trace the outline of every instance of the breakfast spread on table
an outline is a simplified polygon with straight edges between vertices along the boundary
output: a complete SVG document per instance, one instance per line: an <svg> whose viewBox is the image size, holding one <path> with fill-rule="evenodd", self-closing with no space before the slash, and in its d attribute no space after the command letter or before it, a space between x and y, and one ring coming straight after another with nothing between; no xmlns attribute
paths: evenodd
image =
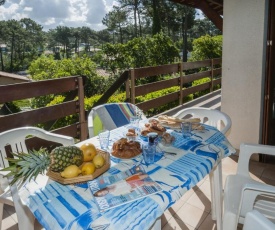
<svg viewBox="0 0 275 230"><path fill-rule="evenodd" d="M170 116L164 115L160 115L159 117L158 115L158 119L160 123L160 124L166 127L173 128L178 129L176 128L181 128L181 123L184 122L190 122L192 125L192 130L202 130L205 128L199 123L201 122L200 118L192 118L182 119Z"/></svg>
<svg viewBox="0 0 275 230"><path fill-rule="evenodd" d="M175 142L175 137L169 133L165 132L162 136L162 141L161 139L162 144L167 145L169 145L173 143L174 140Z"/></svg>
<svg viewBox="0 0 275 230"><path fill-rule="evenodd" d="M24 181L36 178L38 174L47 171L47 175L52 179L62 183L67 183L91 180L103 173L110 167L109 157L107 153L98 149L91 143L84 143L81 147L73 146L58 146L49 152L45 147L38 150L31 150L27 153L11 153L15 158L9 158L7 159L13 163L12 167L5 168L10 171L10 175L15 175L10 183L15 183L20 180L24 182ZM22 169L19 173L17 169L20 167ZM70 180L75 178L79 178L72 181Z"/></svg>
<svg viewBox="0 0 275 230"><path fill-rule="evenodd" d="M142 153L141 145L139 142L135 141L130 141L126 139L128 138L122 138L114 142L114 143L112 147L112 152L111 152L113 156L118 158L125 159L129 159L137 156Z"/></svg>
<svg viewBox="0 0 275 230"><path fill-rule="evenodd" d="M148 123L145 124L143 129L141 131L141 135L143 136L147 136L147 134L151 132L155 132L159 134L160 135L162 135L166 130L166 128L161 125L160 121L159 121L156 119L153 118L149 120Z"/></svg>
<svg viewBox="0 0 275 230"><path fill-rule="evenodd" d="M81 165L78 165L72 164L68 166L62 171L60 173L61 177L66 178L73 178L82 175L82 176L87 175L92 175L96 170L100 168L105 164L105 160L103 156L99 154L95 147L92 143L85 143L79 148L82 153L82 161Z"/></svg>
<svg viewBox="0 0 275 230"><path fill-rule="evenodd" d="M126 133L127 138L128 137L133 137L137 136L137 134L135 130L136 129L131 128L127 130L129 131Z"/></svg>

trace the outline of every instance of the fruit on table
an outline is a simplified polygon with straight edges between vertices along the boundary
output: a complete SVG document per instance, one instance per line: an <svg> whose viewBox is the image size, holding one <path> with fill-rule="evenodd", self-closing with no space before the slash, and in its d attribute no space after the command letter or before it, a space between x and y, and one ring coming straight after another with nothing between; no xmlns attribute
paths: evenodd
<svg viewBox="0 0 275 230"><path fill-rule="evenodd" d="M101 167L105 164L105 160L103 156L98 154L99 155L97 155L93 158L93 162L96 168L100 168Z"/></svg>
<svg viewBox="0 0 275 230"><path fill-rule="evenodd" d="M83 162L83 154L81 149L75 146L61 146L54 149L50 153L44 148L37 150L30 150L29 153L11 153L15 158L7 158L10 164L10 166L1 170L2 171L10 171L6 176L13 176L11 183L12 185L19 180L21 180L21 182L25 182L27 180L36 179L39 173L43 173L50 168L52 171L59 172L63 171L67 166L73 165L80 166Z"/></svg>
<svg viewBox="0 0 275 230"><path fill-rule="evenodd" d="M84 159L82 160L85 162L92 161L94 157L97 153L95 146L91 143L86 143L81 146L80 147L81 151L82 149Z"/></svg>
<svg viewBox="0 0 275 230"><path fill-rule="evenodd" d="M77 165L72 165L68 166L60 173L62 177L66 178L70 178L77 177L81 172L81 171Z"/></svg>
<svg viewBox="0 0 275 230"><path fill-rule="evenodd" d="M61 146L56 148L51 152L50 157L51 161L50 168L52 171L59 172L63 170L64 170L64 168L70 165L75 165L80 166L83 162L83 152L78 147L74 146Z"/></svg>
<svg viewBox="0 0 275 230"><path fill-rule="evenodd" d="M84 175L90 175L94 173L96 169L96 168L93 162L88 162L84 163L81 170L83 176Z"/></svg>

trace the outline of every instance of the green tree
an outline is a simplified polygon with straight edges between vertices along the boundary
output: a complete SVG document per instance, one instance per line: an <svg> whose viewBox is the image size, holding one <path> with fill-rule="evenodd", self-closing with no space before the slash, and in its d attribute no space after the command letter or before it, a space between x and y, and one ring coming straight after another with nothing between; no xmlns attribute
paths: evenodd
<svg viewBox="0 0 275 230"><path fill-rule="evenodd" d="M103 18L102 23L107 26L108 30L113 32L114 33L117 31L120 35L120 43L123 43L123 26L124 28L127 24L127 12L121 8L116 6L114 6L112 11L111 11Z"/></svg>
<svg viewBox="0 0 275 230"><path fill-rule="evenodd" d="M39 51L43 50L43 44L45 40L44 38L44 34L42 31L42 27L32 20L27 18L24 18L19 21L14 20L2 21L0 23L0 34L2 42L7 46L7 51L4 55L1 51L3 61L5 61L5 71L11 72L21 70L26 68L29 64L30 60L34 59L39 55ZM4 66L4 62L2 68L2 70Z"/></svg>
<svg viewBox="0 0 275 230"><path fill-rule="evenodd" d="M78 76L76 75L86 76L87 80L85 87L85 96L89 97L95 94L102 93L106 90L107 86L112 83L107 82L111 79L105 79L100 76L96 73L96 65L91 59L87 57L65 58L61 60L54 60L54 56L47 56L43 55L32 62L28 70L28 72L33 80L37 80L37 81L41 80L52 79L70 76ZM49 102L48 99L46 104Z"/></svg>
<svg viewBox="0 0 275 230"><path fill-rule="evenodd" d="M90 47L91 41L95 41L98 40L98 37L95 31L92 30L88 27L81 27L80 32L81 40L85 45L85 50L86 52L90 52Z"/></svg>
<svg viewBox="0 0 275 230"><path fill-rule="evenodd" d="M140 26L141 25L141 21L140 16L141 8L143 7L142 0L119 0L118 2L120 3L121 7L122 8L127 10L130 16L132 11L134 18L134 37L137 37L138 35L138 22ZM139 31L140 37L141 35L141 28Z"/></svg>
<svg viewBox="0 0 275 230"><path fill-rule="evenodd" d="M153 66L166 64L173 63L176 57L179 57L179 51L173 43L171 39L167 36L162 33L150 37L142 38L135 38L125 44L105 44L103 47L102 52L99 58L102 66L106 68L111 69L113 73L117 73L117 71L124 71L125 69L142 67L147 66Z"/></svg>
<svg viewBox="0 0 275 230"><path fill-rule="evenodd" d="M206 17L202 19L199 19L195 20L195 22L193 26L190 30L190 36L194 38L198 38L207 34L211 35L209 36L214 36L221 35L221 31Z"/></svg>
<svg viewBox="0 0 275 230"><path fill-rule="evenodd" d="M56 36L54 38L56 42L61 44L63 47L64 55L65 53L66 57L69 57L70 39L72 36L72 32L70 28L66 26L59 26L54 30L56 30L54 34L52 35Z"/></svg>
<svg viewBox="0 0 275 230"><path fill-rule="evenodd" d="M28 56L28 63L35 58L44 51L45 41L45 33L42 31L43 27L34 21L29 18L24 18L20 20L21 25L24 31L23 49L21 62L23 62L26 56L25 55L26 51L28 53L27 58Z"/></svg>
<svg viewBox="0 0 275 230"><path fill-rule="evenodd" d="M153 35L157 34L161 32L161 22L158 9L159 9L159 5L157 0L153 0L152 2L153 16L152 29L152 33Z"/></svg>
<svg viewBox="0 0 275 230"><path fill-rule="evenodd" d="M75 55L76 53L79 57L79 51L80 51L79 49L81 36L80 33L80 29L78 28L71 28L71 33L74 39L74 47L75 51L74 49Z"/></svg>
<svg viewBox="0 0 275 230"><path fill-rule="evenodd" d="M191 60L193 61L209 59L216 58L220 58L222 55L222 36L220 35L211 37L210 35L205 35L193 41L193 48Z"/></svg>
<svg viewBox="0 0 275 230"><path fill-rule="evenodd" d="M97 32L98 42L102 44L104 43L108 43L112 41L112 37L111 36L110 31L109 31L106 29L102 30Z"/></svg>

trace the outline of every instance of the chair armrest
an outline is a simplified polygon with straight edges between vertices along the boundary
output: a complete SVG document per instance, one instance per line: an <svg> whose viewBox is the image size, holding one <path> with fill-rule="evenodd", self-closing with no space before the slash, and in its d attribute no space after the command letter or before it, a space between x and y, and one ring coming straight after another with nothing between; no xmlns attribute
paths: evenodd
<svg viewBox="0 0 275 230"><path fill-rule="evenodd" d="M74 138L69 136L58 134L46 131L42 129L34 127L30 127L30 129L33 133L35 136L46 140L54 142L59 143L65 146L74 145Z"/></svg>
<svg viewBox="0 0 275 230"><path fill-rule="evenodd" d="M252 211L255 204L256 199L259 195L263 195L270 196L275 198L275 187L270 185L262 184L252 184L248 183L243 186L241 198L240 202L239 213L240 216L244 217L244 216L247 212Z"/></svg>
<svg viewBox="0 0 275 230"><path fill-rule="evenodd" d="M250 177L249 172L249 161L251 157L252 154L257 153L255 154L259 153L264 154L271 155L275 156L275 146L265 145L258 144L254 144L242 143L240 146L240 150L238 164L237 174L244 175L242 176Z"/></svg>
<svg viewBox="0 0 275 230"><path fill-rule="evenodd" d="M262 194L266 194L271 195L275 197L275 186L270 185L266 184L252 184L248 183L243 186L243 190L241 191L245 192L247 190L252 190L257 191Z"/></svg>

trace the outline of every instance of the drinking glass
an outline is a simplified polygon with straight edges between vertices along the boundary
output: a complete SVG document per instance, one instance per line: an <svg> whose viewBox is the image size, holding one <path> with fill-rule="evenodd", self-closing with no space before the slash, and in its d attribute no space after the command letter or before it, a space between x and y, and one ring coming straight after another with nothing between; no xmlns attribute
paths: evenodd
<svg viewBox="0 0 275 230"><path fill-rule="evenodd" d="M101 130L98 135L99 136L99 140L101 148L101 149L105 150L108 149L109 143L110 131L108 130Z"/></svg>
<svg viewBox="0 0 275 230"><path fill-rule="evenodd" d="M139 117L137 116L131 116L130 119L130 123L132 127L138 127L139 119Z"/></svg>
<svg viewBox="0 0 275 230"><path fill-rule="evenodd" d="M182 122L181 125L181 129L183 138L189 138L191 136L191 132L192 126L191 122Z"/></svg>
<svg viewBox="0 0 275 230"><path fill-rule="evenodd" d="M153 164L155 160L155 156L156 150L155 146L147 145L143 145L143 154L144 160L146 164Z"/></svg>

